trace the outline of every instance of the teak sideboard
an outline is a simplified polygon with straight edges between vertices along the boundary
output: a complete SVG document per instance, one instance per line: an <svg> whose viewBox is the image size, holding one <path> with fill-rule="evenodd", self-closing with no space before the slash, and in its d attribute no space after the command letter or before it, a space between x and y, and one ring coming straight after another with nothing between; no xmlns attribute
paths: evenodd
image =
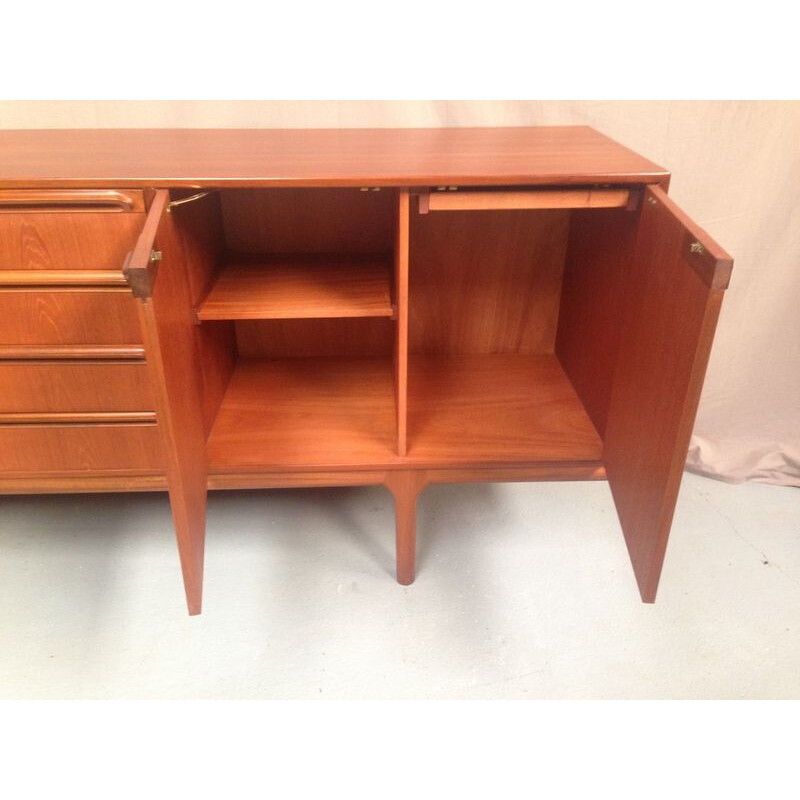
<svg viewBox="0 0 800 800"><path fill-rule="evenodd" d="M668 172L590 128L311 130L69 130L0 132L0 493L168 490L190 614L201 610L206 501L208 489L384 484L396 498L397 581L408 585L415 577L415 503L429 483L608 479L643 601L654 601L713 334L733 262L668 196Z"/></svg>

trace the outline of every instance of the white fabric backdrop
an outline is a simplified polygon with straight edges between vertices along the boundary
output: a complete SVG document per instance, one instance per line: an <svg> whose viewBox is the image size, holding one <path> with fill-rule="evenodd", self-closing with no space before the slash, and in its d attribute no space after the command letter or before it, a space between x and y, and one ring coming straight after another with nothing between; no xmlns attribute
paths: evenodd
<svg viewBox="0 0 800 800"><path fill-rule="evenodd" d="M730 101L225 101L0 101L0 128L85 127L311 127L589 124L672 171L671 196L735 257L733 279L725 299L689 455L688 468L734 482L748 479L800 486L800 174L800 102Z"/></svg>

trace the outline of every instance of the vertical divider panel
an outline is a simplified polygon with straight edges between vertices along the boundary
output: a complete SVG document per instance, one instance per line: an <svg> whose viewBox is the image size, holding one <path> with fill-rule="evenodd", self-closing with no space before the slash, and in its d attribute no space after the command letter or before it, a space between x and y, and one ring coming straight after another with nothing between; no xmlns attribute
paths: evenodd
<svg viewBox="0 0 800 800"><path fill-rule="evenodd" d="M395 342L395 393L397 420L397 452L399 456L405 456L407 451L407 406L408 384L408 331L409 261L410 196L408 189L401 189L398 193L395 244L395 315L396 319Z"/></svg>

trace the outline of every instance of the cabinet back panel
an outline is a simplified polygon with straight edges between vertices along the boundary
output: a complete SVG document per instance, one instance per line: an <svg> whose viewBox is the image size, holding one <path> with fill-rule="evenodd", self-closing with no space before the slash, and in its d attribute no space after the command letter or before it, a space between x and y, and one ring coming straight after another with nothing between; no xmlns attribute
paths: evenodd
<svg viewBox="0 0 800 800"><path fill-rule="evenodd" d="M219 193L213 192L198 200L175 207L171 213L176 225L180 231L183 250L188 266L187 273L192 304L197 305L204 298L215 278L216 269L220 265L225 249L225 244ZM190 196L192 192L172 192L171 200L179 200L186 196Z"/></svg>
<svg viewBox="0 0 800 800"><path fill-rule="evenodd" d="M527 211L490 211L417 214L416 203L412 206L410 244L409 350L413 354L552 353L554 346L570 212L565 210Z"/></svg>
<svg viewBox="0 0 800 800"><path fill-rule="evenodd" d="M248 358L277 358L342 356L361 357L389 356L393 351L394 322L388 318L342 318L338 319L310 319L237 321L235 324L239 355Z"/></svg>
<svg viewBox="0 0 800 800"><path fill-rule="evenodd" d="M394 192L390 189L363 192L358 189L244 189L221 191L221 200L227 247L230 251L243 253L362 254L388 253L392 252L395 215Z"/></svg>

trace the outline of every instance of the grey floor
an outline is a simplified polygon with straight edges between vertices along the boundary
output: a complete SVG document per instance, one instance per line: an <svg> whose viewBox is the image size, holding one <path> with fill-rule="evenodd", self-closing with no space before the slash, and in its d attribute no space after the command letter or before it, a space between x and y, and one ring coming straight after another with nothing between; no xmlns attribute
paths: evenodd
<svg viewBox="0 0 800 800"><path fill-rule="evenodd" d="M505 484L431 487L423 494L419 511L419 573L415 585L403 588L393 581L393 519L390 495L377 488L214 493L210 498L203 616L189 618L185 611L167 500L162 494L0 498L0 698L759 698L800 696L800 490L756 484L730 485L687 474L684 479L657 604L641 604L606 483Z"/></svg>

